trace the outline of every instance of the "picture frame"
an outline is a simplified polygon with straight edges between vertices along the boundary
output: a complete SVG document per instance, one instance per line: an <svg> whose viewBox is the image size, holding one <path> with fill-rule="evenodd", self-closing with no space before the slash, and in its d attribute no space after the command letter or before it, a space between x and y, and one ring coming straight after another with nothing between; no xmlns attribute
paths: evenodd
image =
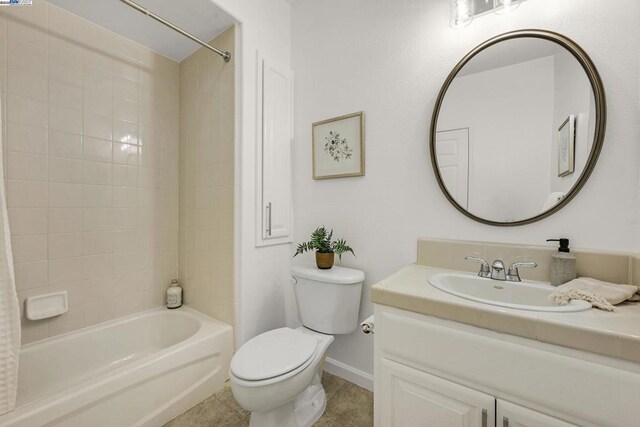
<svg viewBox="0 0 640 427"><path fill-rule="evenodd" d="M364 112L358 112L337 117L313 123L312 128L312 153L313 175L314 180L361 176L365 175L364 146Z"/></svg>
<svg viewBox="0 0 640 427"><path fill-rule="evenodd" d="M558 145L558 177L563 177L571 174L574 172L575 164L575 158L574 154L575 150L575 115L569 115L558 129L557 141Z"/></svg>

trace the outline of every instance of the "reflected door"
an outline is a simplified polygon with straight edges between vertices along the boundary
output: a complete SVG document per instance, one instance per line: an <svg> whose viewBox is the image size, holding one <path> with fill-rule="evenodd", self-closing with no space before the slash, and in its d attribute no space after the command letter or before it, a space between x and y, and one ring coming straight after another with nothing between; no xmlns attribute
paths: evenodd
<svg viewBox="0 0 640 427"><path fill-rule="evenodd" d="M468 209L468 186L469 164L469 128L444 131L438 131L436 137L436 149L438 166L442 178L449 192L462 208Z"/></svg>

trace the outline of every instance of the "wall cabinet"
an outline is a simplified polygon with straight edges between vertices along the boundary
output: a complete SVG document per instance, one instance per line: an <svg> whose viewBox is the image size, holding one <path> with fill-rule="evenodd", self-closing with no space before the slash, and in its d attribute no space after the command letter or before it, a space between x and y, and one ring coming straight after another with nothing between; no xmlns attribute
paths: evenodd
<svg viewBox="0 0 640 427"><path fill-rule="evenodd" d="M258 87L257 113L259 130L257 156L257 205L260 210L256 213L257 221L256 246L262 246L292 242L292 79L292 73L289 69L258 55Z"/></svg>

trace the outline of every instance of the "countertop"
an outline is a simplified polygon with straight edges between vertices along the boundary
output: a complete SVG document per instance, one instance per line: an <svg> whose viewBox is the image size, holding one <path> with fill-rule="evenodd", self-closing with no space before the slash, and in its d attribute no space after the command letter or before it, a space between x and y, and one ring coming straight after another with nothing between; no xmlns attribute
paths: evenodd
<svg viewBox="0 0 640 427"><path fill-rule="evenodd" d="M372 302L449 320L455 321L499 332L562 346L605 355L640 363L640 303L624 303L617 306L618 312L607 312L595 309L579 312L554 313L517 310L479 303L454 296L440 290L431 285L427 279L434 274L454 270L449 270L413 264L405 267L373 286L371 292Z"/></svg>

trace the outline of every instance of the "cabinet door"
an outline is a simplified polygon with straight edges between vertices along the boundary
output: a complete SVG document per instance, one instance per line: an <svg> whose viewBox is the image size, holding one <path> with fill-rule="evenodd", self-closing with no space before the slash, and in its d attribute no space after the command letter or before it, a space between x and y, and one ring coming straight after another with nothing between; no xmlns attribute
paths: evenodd
<svg viewBox="0 0 640 427"><path fill-rule="evenodd" d="M499 399L497 399L496 408L497 406L497 423L498 427L564 427L577 426L574 424L568 423L533 410Z"/></svg>
<svg viewBox="0 0 640 427"><path fill-rule="evenodd" d="M267 59L259 59L260 65L260 78L262 99L259 106L262 129L260 149L261 161L258 168L260 183L260 193L259 202L261 206L260 223L260 232L258 236L258 245L285 243L291 241L292 209L292 152L292 78L290 70Z"/></svg>
<svg viewBox="0 0 640 427"><path fill-rule="evenodd" d="M381 427L393 426L405 427L495 427L495 401L494 397L467 387L462 386L397 362L381 358L381 384L375 383L376 405L380 406L376 416L376 426Z"/></svg>

